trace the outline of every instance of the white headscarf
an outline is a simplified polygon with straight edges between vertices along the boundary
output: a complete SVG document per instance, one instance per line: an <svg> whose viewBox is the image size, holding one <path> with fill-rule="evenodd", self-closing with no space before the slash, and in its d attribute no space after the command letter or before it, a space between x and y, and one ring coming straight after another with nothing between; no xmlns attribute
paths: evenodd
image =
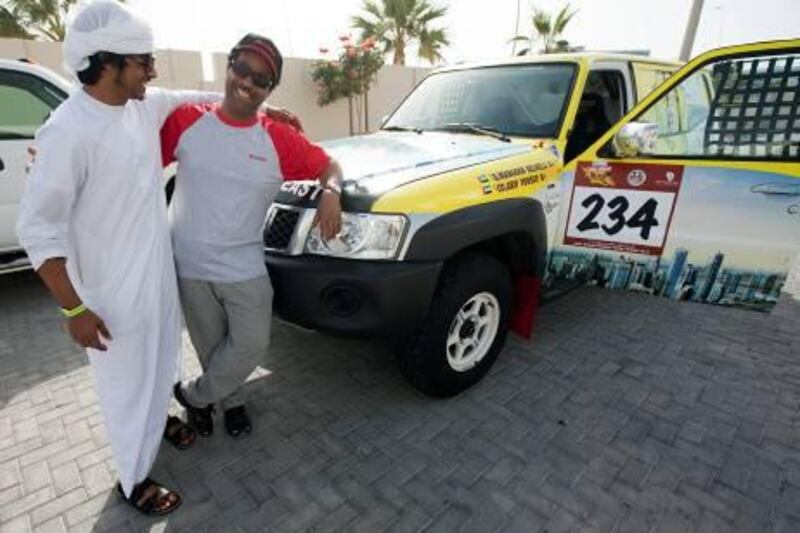
<svg viewBox="0 0 800 533"><path fill-rule="evenodd" d="M152 53L154 49L152 28L146 21L134 14L118 2L106 0L98 0L87 5L77 14L67 29L63 47L65 65L70 72L77 73L89 67L89 56L101 51L123 54L143 54Z"/></svg>

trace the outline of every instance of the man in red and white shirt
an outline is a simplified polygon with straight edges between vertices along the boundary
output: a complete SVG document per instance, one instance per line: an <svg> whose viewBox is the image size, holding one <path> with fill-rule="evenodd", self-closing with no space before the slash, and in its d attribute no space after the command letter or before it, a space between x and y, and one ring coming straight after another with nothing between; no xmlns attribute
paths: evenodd
<svg viewBox="0 0 800 533"><path fill-rule="evenodd" d="M170 214L172 237L182 305L187 328L200 360L204 374L175 386L175 396L187 411L189 420L202 436L213 433L212 405L222 403L227 432L235 437L250 431L251 423L237 390L266 354L269 341L273 290L265 266L261 232L268 208L284 180L318 179L323 189L318 210L320 229L326 240L338 234L341 222L340 190L341 172L338 164L291 126L270 120L259 108L281 79L282 56L270 39L249 33L230 52L223 102L216 104L185 105L171 114L162 130L161 137L164 165L177 159L179 166Z"/></svg>

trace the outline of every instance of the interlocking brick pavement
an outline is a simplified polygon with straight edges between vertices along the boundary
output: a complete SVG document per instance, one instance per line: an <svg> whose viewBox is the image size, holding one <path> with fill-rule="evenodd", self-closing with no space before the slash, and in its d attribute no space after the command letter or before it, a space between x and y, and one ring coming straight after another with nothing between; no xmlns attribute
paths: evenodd
<svg viewBox="0 0 800 533"><path fill-rule="evenodd" d="M85 356L69 342L53 304L31 273L0 277L0 530L5 531L381 531L785 531L800 530L800 300L785 296L775 314L767 315L588 289L572 293L543 308L533 344L511 339L493 370L479 386L453 400L432 400L418 394L401 379L388 348L376 342L334 339L276 323L270 357L246 385L255 425L253 435L236 442L219 431L186 453L164 446L153 475L183 492L184 507L168 519L144 519L120 503L113 492L114 470ZM197 363L187 341L186 371L197 372ZM800 296L800 266L790 287Z"/></svg>

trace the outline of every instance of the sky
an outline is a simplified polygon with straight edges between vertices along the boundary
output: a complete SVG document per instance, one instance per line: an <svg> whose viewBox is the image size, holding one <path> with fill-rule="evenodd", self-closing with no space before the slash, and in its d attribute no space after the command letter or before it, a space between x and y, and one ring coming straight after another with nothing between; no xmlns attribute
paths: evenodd
<svg viewBox="0 0 800 533"><path fill-rule="evenodd" d="M198 50L203 52L226 51L246 32L256 32L271 37L286 56L313 58L320 57L319 47L336 49L339 35L353 32L350 28L350 18L361 11L362 0L128 0L128 5L152 21L158 48ZM678 58L691 0L573 0L570 5L579 10L563 35L574 45L583 45L592 50L649 50L652 56L665 59ZM530 32L531 0L431 0L435 5L448 6L448 14L440 20L448 33L452 45L443 52L447 62L468 61L508 56L511 52L510 38L514 36L517 5L521 8L520 33ZM705 0L693 54L723 45L800 36L800 0ZM565 3L557 0L536 0L536 7L556 13ZM411 64L420 64L413 53Z"/></svg>

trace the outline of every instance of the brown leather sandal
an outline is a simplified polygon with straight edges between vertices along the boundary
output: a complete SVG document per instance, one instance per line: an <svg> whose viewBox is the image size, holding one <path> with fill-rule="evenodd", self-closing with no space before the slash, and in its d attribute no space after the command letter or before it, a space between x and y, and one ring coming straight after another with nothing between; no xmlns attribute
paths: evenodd
<svg viewBox="0 0 800 533"><path fill-rule="evenodd" d="M167 489L149 478L145 478L144 480L134 486L129 497L125 496L121 484L118 482L116 488L122 499L138 511L146 515L153 516L162 516L170 513L174 511L181 505L182 501L181 497L175 492Z"/></svg>
<svg viewBox="0 0 800 533"><path fill-rule="evenodd" d="M196 433L194 429L179 418L174 416L168 416L164 431L163 438L178 449L183 451L192 447L196 440Z"/></svg>

